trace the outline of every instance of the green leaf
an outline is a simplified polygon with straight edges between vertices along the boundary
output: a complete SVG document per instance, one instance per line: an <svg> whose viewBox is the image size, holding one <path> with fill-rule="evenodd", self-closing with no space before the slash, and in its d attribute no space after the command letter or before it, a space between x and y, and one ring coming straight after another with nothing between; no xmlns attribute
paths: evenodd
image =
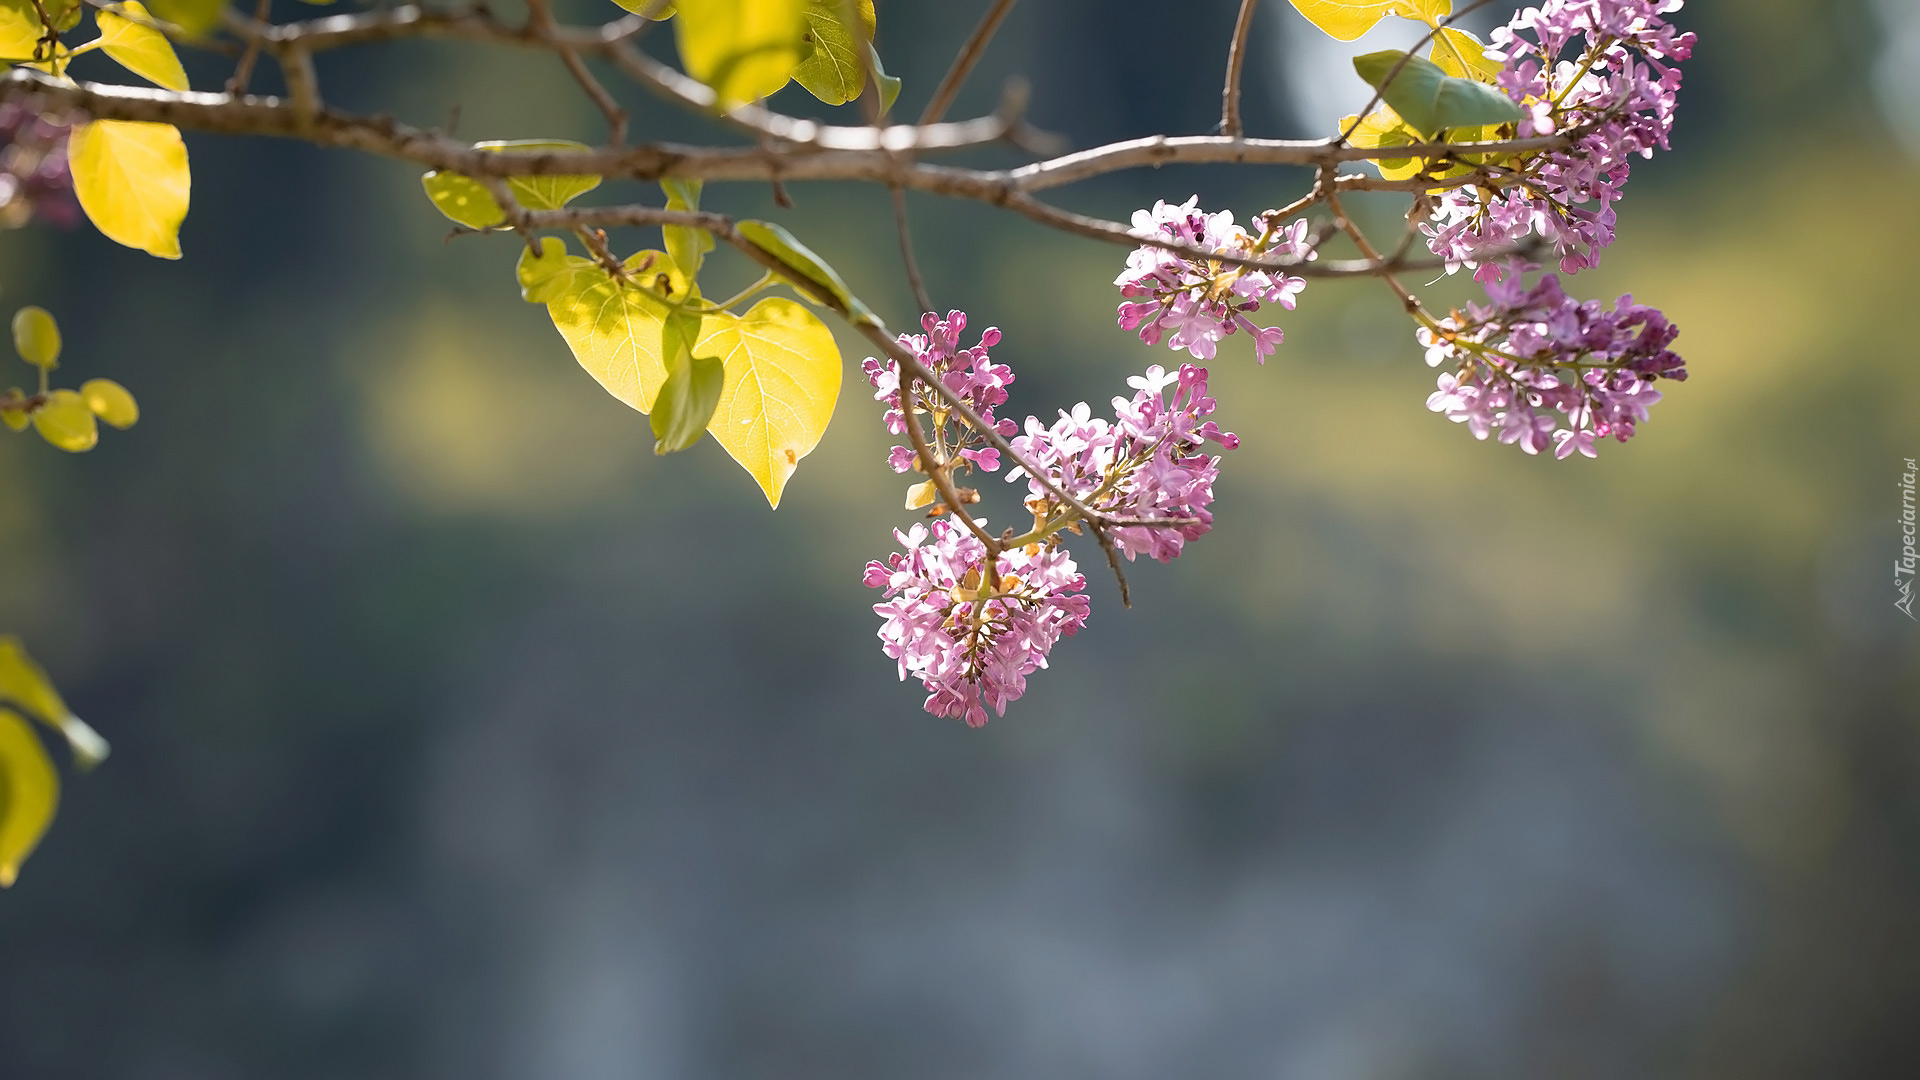
<svg viewBox="0 0 1920 1080"><path fill-rule="evenodd" d="M126 0L118 6L119 11L104 9L95 16L100 35L95 43L117 62L136 74L164 88L183 92L189 89L187 77L175 51L165 35L151 25L153 17L138 0Z"/></svg>
<svg viewBox="0 0 1920 1080"><path fill-rule="evenodd" d="M791 270L785 276L797 281L809 281L823 288L844 306L856 324L871 324L877 321L871 310L852 294L842 278L823 260L779 224L757 220L739 222L737 228L740 234ZM801 294L813 303L814 297L803 289Z"/></svg>
<svg viewBox="0 0 1920 1080"><path fill-rule="evenodd" d="M422 175L422 185L431 201L447 218L469 228L485 230L505 225L506 215L492 195L476 181L462 174L435 170ZM562 175L519 176L506 178L508 187L522 207L531 210L556 210L601 185L601 176L566 174ZM476 143L474 148L490 152L511 152L528 154L590 152L592 148L582 143L565 140L513 140Z"/></svg>
<svg viewBox="0 0 1920 1080"><path fill-rule="evenodd" d="M740 317L722 311L706 315L695 353L722 357L725 367L725 383L708 431L760 485L771 506L777 508L787 482L799 463L818 443L831 418L841 382L841 358L831 333L805 306L780 296L761 300Z"/></svg>
<svg viewBox="0 0 1920 1080"><path fill-rule="evenodd" d="M1447 128L1482 126L1520 120L1523 114L1518 105L1494 86L1448 75L1432 62L1397 50L1386 50L1355 57L1352 63L1361 77L1381 91L1382 98L1411 126L1430 138L1436 138Z"/></svg>
<svg viewBox="0 0 1920 1080"><path fill-rule="evenodd" d="M876 50L869 43L868 48L869 57L880 92L880 111L883 116L890 111L898 97L903 81L898 77L887 74Z"/></svg>
<svg viewBox="0 0 1920 1080"><path fill-rule="evenodd" d="M0 888L9 887L17 880L19 867L35 848L55 816L59 795L59 778L45 750L29 725L16 713L0 707Z"/></svg>
<svg viewBox="0 0 1920 1080"><path fill-rule="evenodd" d="M26 652L17 638L11 635L0 635L0 700L8 700L53 729L60 731L69 743L81 769L90 769L106 758L110 749L106 741L71 712L44 671Z"/></svg>
<svg viewBox="0 0 1920 1080"><path fill-rule="evenodd" d="M698 0L683 7L675 21L679 53L689 75L713 88L723 109L769 96L787 83L806 54L805 0Z"/></svg>
<svg viewBox="0 0 1920 1080"><path fill-rule="evenodd" d="M656 438L655 454L663 455L687 449L696 443L705 432L720 401L725 379L724 361L715 356L694 356L693 351L704 323L698 314L677 310L666 317L662 333L662 347L668 374L654 402L649 424Z"/></svg>
<svg viewBox="0 0 1920 1080"><path fill-rule="evenodd" d="M715 244L712 235L705 230L681 226L663 226L663 246L676 267L682 268L689 277L696 277L706 254ZM666 209L678 211L697 211L703 183L697 179L664 178L659 182L667 198Z"/></svg>
<svg viewBox="0 0 1920 1080"><path fill-rule="evenodd" d="M1452 0L1291 0L1295 8L1317 27L1339 41L1352 41L1362 36L1383 18L1390 16L1402 16L1434 25L1452 12Z"/></svg>
<svg viewBox="0 0 1920 1080"><path fill-rule="evenodd" d="M876 19L872 0L807 0L804 14L811 51L794 72L794 79L821 101L833 105L842 105L859 98L866 84L866 70L861 56L872 40L876 29ZM850 7L857 12L858 27L849 26L844 19Z"/></svg>
<svg viewBox="0 0 1920 1080"><path fill-rule="evenodd" d="M45 370L52 370L58 367L57 360L62 348L62 338L55 318L45 309L36 305L29 305L17 310L12 321L12 333L17 353L28 363Z"/></svg>

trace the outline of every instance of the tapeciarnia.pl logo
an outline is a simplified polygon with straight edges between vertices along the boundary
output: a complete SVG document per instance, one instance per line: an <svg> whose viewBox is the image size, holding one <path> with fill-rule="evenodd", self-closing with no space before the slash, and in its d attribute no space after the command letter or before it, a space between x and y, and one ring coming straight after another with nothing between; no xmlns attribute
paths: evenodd
<svg viewBox="0 0 1920 1080"><path fill-rule="evenodd" d="M1894 563L1897 598L1894 605L1911 619L1920 620L1913 611L1914 595L1913 591L1916 568L1916 528L1915 497L1916 459L1904 459L1905 468L1899 486L1902 498L1902 510L1900 520L1903 544L1900 558Z"/></svg>

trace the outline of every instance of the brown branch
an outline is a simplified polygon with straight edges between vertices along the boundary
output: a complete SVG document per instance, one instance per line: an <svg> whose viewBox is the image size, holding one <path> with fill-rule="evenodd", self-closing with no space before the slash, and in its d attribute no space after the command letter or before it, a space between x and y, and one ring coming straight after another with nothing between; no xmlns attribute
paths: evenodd
<svg viewBox="0 0 1920 1080"><path fill-rule="evenodd" d="M1244 133L1240 109L1241 88L1246 42L1257 0L1242 0L1229 50L1223 97L1221 131L1226 138L1237 139Z"/></svg>
<svg viewBox="0 0 1920 1080"><path fill-rule="evenodd" d="M952 64L935 91L920 119L922 126L937 122L943 117L992 38L1013 6L1014 0L994 0L992 5L958 52Z"/></svg>
<svg viewBox="0 0 1920 1080"><path fill-rule="evenodd" d="M586 174L642 180L674 176L713 181L857 181L892 183L936 194L995 202L1000 191L1039 191L1118 171L1169 164L1252 164L1313 166L1382 158L1517 153L1566 147L1583 129L1547 136L1491 142L1419 144L1388 148L1333 148L1325 141L1237 140L1211 136L1159 137L1124 141L1007 170L981 170L904 162L896 154L980 146L1005 137L1013 121L1004 115L933 126L833 127L800 120L810 141L773 137L766 145L719 148L660 143L578 152L490 153L393 120L322 108L308 130L292 102L273 96L237 96L90 83L65 83L29 68L16 68L0 77L0 88L30 89L54 105L82 110L97 118L161 122L208 133L299 138L317 145L368 151L467 174L505 176ZM1341 181L1352 190L1421 190L1446 184L1429 180L1388 181L1356 176Z"/></svg>

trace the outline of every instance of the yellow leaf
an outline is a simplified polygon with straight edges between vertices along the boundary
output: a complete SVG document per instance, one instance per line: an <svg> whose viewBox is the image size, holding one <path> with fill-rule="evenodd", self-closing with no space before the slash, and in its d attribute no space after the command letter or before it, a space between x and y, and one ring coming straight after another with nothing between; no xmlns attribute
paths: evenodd
<svg viewBox="0 0 1920 1080"><path fill-rule="evenodd" d="M1502 62L1486 58L1484 45L1472 33L1448 27L1440 30L1428 58L1449 76L1457 78L1471 78L1477 81L1492 84L1503 69Z"/></svg>
<svg viewBox="0 0 1920 1080"><path fill-rule="evenodd" d="M828 104L841 105L858 98L866 85L866 68L862 61L862 53L873 39L877 24L872 0L860 0L854 5L860 25L857 35L843 21L847 5L840 0L807 0L804 14L811 51L795 71L794 78L819 100Z"/></svg>
<svg viewBox="0 0 1920 1080"><path fill-rule="evenodd" d="M1435 25L1452 12L1452 0L1291 0L1294 7L1317 27L1338 40L1353 41L1362 36L1383 18L1390 16L1402 16Z"/></svg>
<svg viewBox="0 0 1920 1080"><path fill-rule="evenodd" d="M1384 104L1354 127L1355 116L1349 115L1340 121L1340 131L1353 127L1349 142L1358 148L1388 148L1425 142L1424 138L1406 124L1391 107ZM1427 168L1432 179L1442 179L1471 172L1467 166L1455 164L1437 168L1431 160L1405 157L1376 159L1372 161L1384 180L1395 181L1413 178ZM1459 141L1482 141L1498 139L1501 135L1499 125L1486 128L1449 129L1449 134ZM1466 160L1477 163L1496 155L1467 155Z"/></svg>
<svg viewBox="0 0 1920 1080"><path fill-rule="evenodd" d="M77 453L92 449L98 443L98 430L96 417L80 394L72 390L61 389L52 391L47 402L33 413L34 426L46 441L59 449Z"/></svg>
<svg viewBox="0 0 1920 1080"><path fill-rule="evenodd" d="M164 88L183 92L189 89L188 78L168 39L151 25L152 17L138 0L126 0L118 6L123 15L107 8L96 15L100 36L95 43L111 57L129 70Z"/></svg>
<svg viewBox="0 0 1920 1080"><path fill-rule="evenodd" d="M149 0L150 9L156 18L180 27L192 34L204 35L220 22L220 16L226 5L222 0Z"/></svg>
<svg viewBox="0 0 1920 1080"><path fill-rule="evenodd" d="M0 422L13 431L17 432L24 431L31 423L31 416L23 410L0 409Z"/></svg>
<svg viewBox="0 0 1920 1080"><path fill-rule="evenodd" d="M663 21L672 17L676 12L674 3L670 2L663 3L659 0L613 0L621 7L635 14L641 15L655 21Z"/></svg>
<svg viewBox="0 0 1920 1080"><path fill-rule="evenodd" d="M667 375L662 355L662 327L670 300L678 302L688 298L687 280L661 251L642 251L627 259L628 280L617 281L591 260L567 255L558 267L550 266L529 285L523 271L523 288L546 301L550 317L580 363L611 395L641 412L648 412Z"/></svg>
<svg viewBox="0 0 1920 1080"><path fill-rule="evenodd" d="M11 635L0 635L0 699L10 700L47 723L57 725L58 720L69 714L68 708L44 671L25 651L18 638Z"/></svg>
<svg viewBox="0 0 1920 1080"><path fill-rule="evenodd" d="M1348 140L1353 146L1364 149L1376 149L1407 145L1424 141L1406 125L1390 106L1383 106L1355 124L1356 117L1350 115L1340 121L1340 131L1353 130ZM1396 181L1411 178L1419 173L1422 163L1413 157L1376 159L1372 162L1385 180Z"/></svg>
<svg viewBox="0 0 1920 1080"><path fill-rule="evenodd" d="M116 428L125 429L135 425L139 416L139 409L133 395L118 383L108 379L96 378L83 383L79 391L91 411L101 420Z"/></svg>
<svg viewBox="0 0 1920 1080"><path fill-rule="evenodd" d="M696 353L720 356L725 363L725 385L708 431L761 486L771 505L777 508L786 484L800 460L814 449L831 419L841 382L841 358L830 331L798 301L772 296L759 302L741 317L725 313L707 315Z"/></svg>
<svg viewBox="0 0 1920 1080"><path fill-rule="evenodd" d="M505 224L505 213L489 192L473 179L459 173L430 171L422 175L423 186L430 199L445 216L459 224L476 229L494 228ZM523 208L536 211L561 209L573 199L599 186L601 178L593 174L508 177L507 184L515 199ZM491 152L542 153L588 152L591 148L585 144L566 140L514 140L476 143L475 149Z"/></svg>
<svg viewBox="0 0 1920 1080"><path fill-rule="evenodd" d="M81 768L90 769L108 756L111 747L95 731L71 712L44 671L25 651L16 636L0 635L0 700L9 700L32 716L66 736Z"/></svg>
<svg viewBox="0 0 1920 1080"><path fill-rule="evenodd" d="M57 322L51 314L39 306L29 305L17 310L12 321L12 333L17 352L27 362L48 371L58 367L57 360L61 350L62 341Z"/></svg>
<svg viewBox="0 0 1920 1080"><path fill-rule="evenodd" d="M84 211L104 235L117 242L163 258L180 258L178 231L189 208L190 174L186 148L178 130L169 124L99 120L75 126L69 139L69 159L75 192Z"/></svg>
<svg viewBox="0 0 1920 1080"><path fill-rule="evenodd" d="M909 487L905 502L905 510L916 510L932 504L938 497L938 485L930 479Z"/></svg>
<svg viewBox="0 0 1920 1080"><path fill-rule="evenodd" d="M29 0L0 0L0 58L15 62L32 59L44 32L37 13Z"/></svg>
<svg viewBox="0 0 1920 1080"><path fill-rule="evenodd" d="M523 299L531 303L545 303L572 287L574 274L587 270L596 270L592 260L569 254L564 241L557 237L541 237L539 255L523 249L516 268L516 275L522 289Z"/></svg>
<svg viewBox="0 0 1920 1080"><path fill-rule="evenodd" d="M681 5L676 22L679 53L688 73L714 89L722 109L769 96L786 84L806 54L804 0L691 0Z"/></svg>
<svg viewBox="0 0 1920 1080"><path fill-rule="evenodd" d="M58 805L59 779L45 750L31 728L18 714L0 707L0 888L9 887L16 881L21 863L32 853L52 820Z"/></svg>
<svg viewBox="0 0 1920 1080"><path fill-rule="evenodd" d="M0 59L17 62L33 60L37 46L44 36L44 28L33 0L0 0ZM63 32L77 24L79 12L78 3L67 3L56 1L43 4L57 29ZM62 45L55 55L64 56L69 51Z"/></svg>

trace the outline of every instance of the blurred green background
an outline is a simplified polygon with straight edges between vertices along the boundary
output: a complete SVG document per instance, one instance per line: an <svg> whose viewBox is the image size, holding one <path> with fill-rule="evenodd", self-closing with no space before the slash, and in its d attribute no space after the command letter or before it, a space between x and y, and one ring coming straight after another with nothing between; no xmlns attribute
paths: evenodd
<svg viewBox="0 0 1920 1080"><path fill-rule="evenodd" d="M1571 291L1663 306L1691 368L1631 444L1562 463L1475 441L1422 406L1433 379L1389 295L1368 283L1313 282L1264 367L1237 336L1212 367L1222 422L1245 440L1225 463L1214 532L1171 567L1137 566L1131 612L1093 572L1094 617L1006 717L977 732L927 717L879 650L860 569L907 519L851 336L839 416L775 513L713 442L658 460L644 420L600 391L513 282L511 237L454 240L405 166L282 143L189 136L197 189L177 265L114 246L87 229L0 236L0 299L52 308L67 331L66 370L122 380L145 406L140 426L74 458L27 438L0 439L0 628L20 632L116 752L98 774L70 781L59 821L0 906L0 1076L25 1078L1224 1077L1889 1077L1920 1069L1920 629L1892 608L1901 459L1920 455L1912 301L1920 227L1920 6L1911 1L1700 0L1675 17L1698 34L1674 151L1636 169L1615 247ZM1112 325L1121 250L1062 237L980 207L913 198L914 228L935 302L1004 328L1017 417L1122 393L1127 374L1176 359ZM987 110L1011 74L1034 80L1034 120L1079 144L1214 125L1231 1L1029 0L1018 6L955 114ZM485 138L600 136L599 121L552 57L417 43L322 58L335 102ZM1247 76L1251 135L1319 135L1366 96L1336 51L1280 0L1264 3ZM897 325L911 323L884 192L801 184L787 221ZM1307 178L1285 169L1169 169L1114 176L1060 199L1118 219L1159 196L1252 214L1297 195ZM880 3L880 48L916 112L983 6ZM638 138L703 138L701 125L631 92ZM764 187L715 186L709 206L770 214ZM193 55L194 85L218 88L230 61ZM709 293L747 270L720 255Z"/></svg>

